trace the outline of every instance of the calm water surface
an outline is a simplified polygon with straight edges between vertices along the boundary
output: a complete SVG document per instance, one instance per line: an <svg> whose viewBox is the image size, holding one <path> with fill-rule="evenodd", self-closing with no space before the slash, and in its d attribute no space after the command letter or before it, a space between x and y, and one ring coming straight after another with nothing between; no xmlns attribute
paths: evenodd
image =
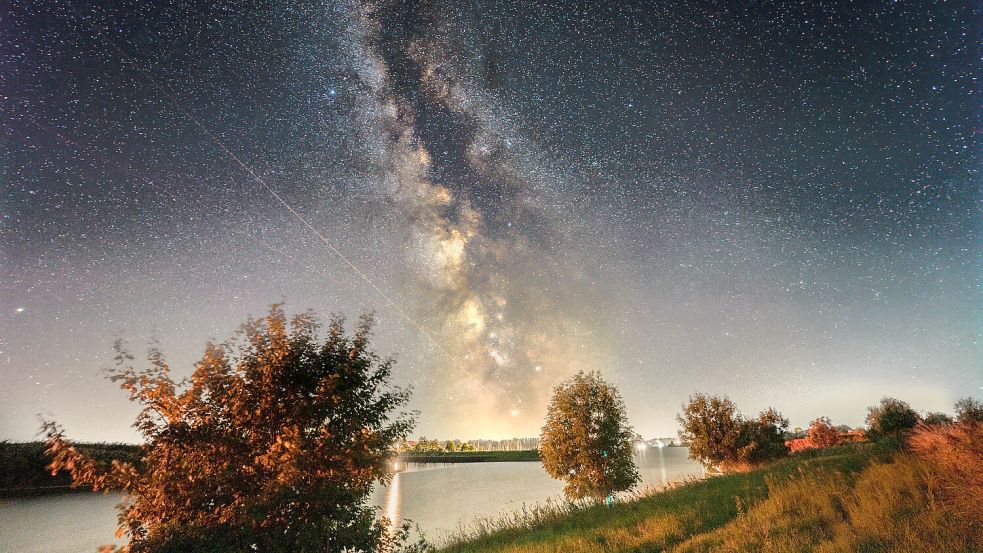
<svg viewBox="0 0 983 553"><path fill-rule="evenodd" d="M410 519L432 540L439 541L463 526L468 526L478 519L496 516L562 496L562 484L548 477L538 462L505 462L431 465L409 465L397 474L389 486L378 488L372 496L372 502L381 508L383 514L400 521ZM37 553L93 553L99 545L113 542L116 520L115 506L121 499L120 495L75 494L8 500L0 500L0 552ZM687 459L686 448L650 448L637 458L644 486L657 486L702 474L701 466Z"/></svg>

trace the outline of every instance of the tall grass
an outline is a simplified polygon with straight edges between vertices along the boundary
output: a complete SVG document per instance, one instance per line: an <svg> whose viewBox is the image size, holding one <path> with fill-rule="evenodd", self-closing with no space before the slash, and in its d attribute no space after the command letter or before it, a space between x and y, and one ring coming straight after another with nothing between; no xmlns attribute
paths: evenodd
<svg viewBox="0 0 983 553"><path fill-rule="evenodd" d="M768 479L769 497L739 515L730 523L710 533L694 536L672 550L682 552L724 552L751 551L774 552L811 551L828 553L854 551L877 552L961 552L978 551L983 544L979 531L967 520L954 516L951 510L935 500L932 484L934 477L926 462L912 455L899 454L892 462L873 462L856 477L852 484L845 474L804 472L798 476L786 479Z"/></svg>
<svg viewBox="0 0 983 553"><path fill-rule="evenodd" d="M921 425L914 430L909 439L910 450L931 465L943 501L959 514L978 521L983 521L983 423L971 421L961 423L931 426Z"/></svg>

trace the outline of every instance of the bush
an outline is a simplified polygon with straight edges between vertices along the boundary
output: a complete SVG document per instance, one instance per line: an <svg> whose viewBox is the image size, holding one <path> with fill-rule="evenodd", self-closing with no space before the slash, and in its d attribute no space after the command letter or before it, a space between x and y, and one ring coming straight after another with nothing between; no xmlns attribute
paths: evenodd
<svg viewBox="0 0 983 553"><path fill-rule="evenodd" d="M843 439L840 433L831 423L829 417L821 417L811 421L808 433L808 439L812 447L821 448L833 447L842 443Z"/></svg>
<svg viewBox="0 0 983 553"><path fill-rule="evenodd" d="M760 413L756 419L746 419L740 414L732 401L725 397L694 394L677 417L681 425L680 437L689 444L689 457L702 463L708 468L718 467L722 470L729 471L745 470L788 454L788 448L785 444L784 435L788 427L788 420L772 408Z"/></svg>
<svg viewBox="0 0 983 553"><path fill-rule="evenodd" d="M959 400L955 403L956 420L961 423L968 422L974 422L983 423L983 403L972 398L967 397Z"/></svg>
<svg viewBox="0 0 983 553"><path fill-rule="evenodd" d="M937 425L950 424L954 422L952 418L944 413L938 412L931 412L927 413L923 420L926 425Z"/></svg>
<svg viewBox="0 0 983 553"><path fill-rule="evenodd" d="M915 427L921 421L918 413L913 410L908 403L894 398L884 397L877 406L869 407L866 422L868 426L868 437L873 440L889 437L902 438L905 433Z"/></svg>

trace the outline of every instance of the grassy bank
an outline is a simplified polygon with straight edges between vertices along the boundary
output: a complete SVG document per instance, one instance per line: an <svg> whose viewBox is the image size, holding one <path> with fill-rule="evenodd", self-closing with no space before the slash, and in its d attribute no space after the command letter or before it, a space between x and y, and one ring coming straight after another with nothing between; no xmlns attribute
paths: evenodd
<svg viewBox="0 0 983 553"><path fill-rule="evenodd" d="M11 497L52 493L60 493L71 490L71 478L65 471L53 476L47 468L50 459L45 455L45 445L41 442L22 442L18 443L3 441L0 445L0 497ZM114 459L133 462L139 462L139 446L119 443L78 443L75 447L89 455L98 462L108 464Z"/></svg>
<svg viewBox="0 0 983 553"><path fill-rule="evenodd" d="M609 507L550 506L475 525L459 542L443 549L448 552L559 552L662 551L696 552L739 551L978 551L983 537L978 521L958 516L940 500L937 474L924 460L883 445L855 444L795 456L753 472L711 478Z"/></svg>
<svg viewBox="0 0 983 553"><path fill-rule="evenodd" d="M538 450L520 450L518 451L485 451L451 452L405 453L401 453L399 457L401 461L412 462L439 463L474 462L496 462L539 461Z"/></svg>

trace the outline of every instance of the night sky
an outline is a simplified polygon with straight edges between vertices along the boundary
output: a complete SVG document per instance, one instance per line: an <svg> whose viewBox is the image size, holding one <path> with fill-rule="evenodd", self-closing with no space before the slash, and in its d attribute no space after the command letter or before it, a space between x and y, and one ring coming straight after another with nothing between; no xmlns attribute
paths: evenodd
<svg viewBox="0 0 983 553"><path fill-rule="evenodd" d="M119 336L137 353L158 342L179 378L188 375L208 339L225 340L236 326L281 300L289 311L377 315L375 349L397 358L395 380L415 387L412 407L422 412L416 434L465 438L537 435L551 388L579 369L597 369L622 391L633 426L647 437L675 435L678 405L694 392L727 393L748 414L774 405L800 427L825 414L836 424L861 425L867 406L890 394L920 409L949 411L958 396L983 396L980 137L981 11L973 2L741 2L710 7L678 2L422 2L418 3L74 2L14 0L0 11L0 440L35 438L39 414L60 421L73 439L133 441L133 407L104 374Z"/></svg>

